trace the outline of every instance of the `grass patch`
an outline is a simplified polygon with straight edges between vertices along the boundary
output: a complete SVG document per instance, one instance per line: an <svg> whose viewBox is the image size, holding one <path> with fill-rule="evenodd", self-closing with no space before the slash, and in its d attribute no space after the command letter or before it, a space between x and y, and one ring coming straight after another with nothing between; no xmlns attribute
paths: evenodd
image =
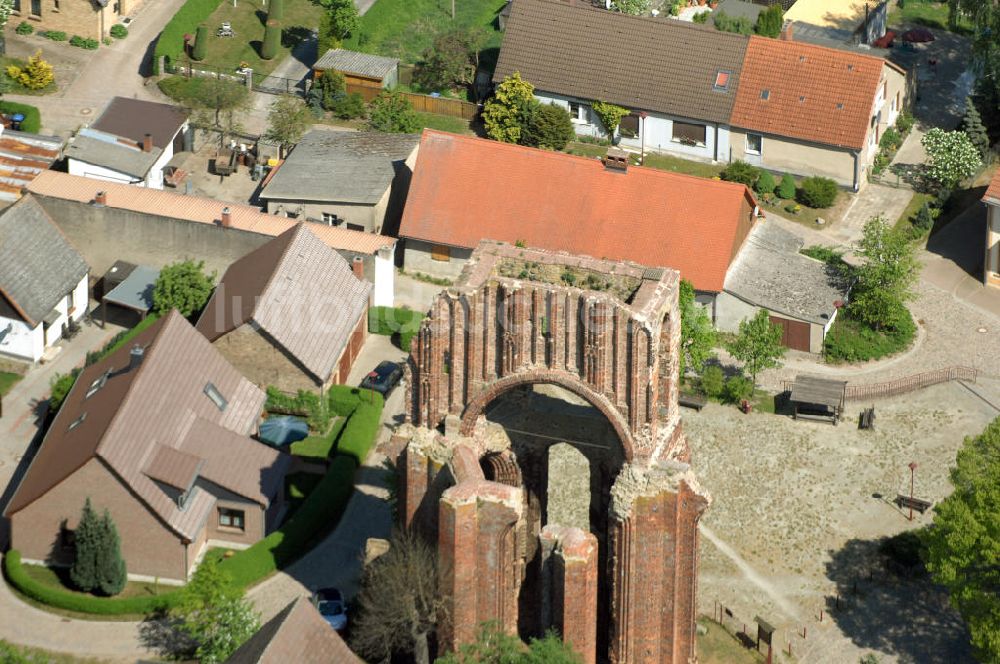
<svg viewBox="0 0 1000 664"><path fill-rule="evenodd" d="M720 166L657 153L646 153L643 166L710 179L719 176L722 170Z"/></svg>
<svg viewBox="0 0 1000 664"><path fill-rule="evenodd" d="M7 664L100 664L101 660L90 658L81 658L70 654L53 652L41 649L12 644L0 639L0 662Z"/></svg>
<svg viewBox="0 0 1000 664"><path fill-rule="evenodd" d="M341 417L336 417L331 424L328 431L321 435L312 435L291 444L290 449L291 454L302 457L320 458L325 459L329 457L335 442L343 428L347 418Z"/></svg>
<svg viewBox="0 0 1000 664"><path fill-rule="evenodd" d="M904 319L897 322L895 326L876 330L859 320L852 318L846 310L842 310L831 327L824 342L824 353L826 361L832 364L858 362L879 359L896 354L908 348L912 343L916 331L916 327L908 310Z"/></svg>
<svg viewBox="0 0 1000 664"><path fill-rule="evenodd" d="M160 74L159 67L160 56L165 56L167 60L167 66L176 65L184 54L184 35L189 34L195 34L198 25L204 22L219 6L221 0L187 0L166 24L157 39L154 51L153 64L154 74Z"/></svg>
<svg viewBox="0 0 1000 664"><path fill-rule="evenodd" d="M475 135L471 129L469 121L463 119L458 117L422 112L416 112L421 128L428 128L458 134Z"/></svg>
<svg viewBox="0 0 1000 664"><path fill-rule="evenodd" d="M754 664L764 661L764 657L760 654L746 648L730 633L716 622L703 619L698 621L700 625L706 628L707 632L696 637L696 648L698 660L701 664Z"/></svg>
<svg viewBox="0 0 1000 664"><path fill-rule="evenodd" d="M6 395L12 388L15 384L23 378L23 376L19 374L11 372L0 372L0 396Z"/></svg>
<svg viewBox="0 0 1000 664"><path fill-rule="evenodd" d="M775 404L776 395L770 393L763 390L755 390L754 394L751 400L753 411L763 413L774 414L776 411L776 402Z"/></svg>
<svg viewBox="0 0 1000 664"><path fill-rule="evenodd" d="M898 26L902 24L914 24L942 30L950 30L948 23L948 6L946 2L935 2L927 0L907 0L903 6L891 2L891 8L888 14L887 24L891 26ZM953 31L958 34L967 35L972 34L972 25L967 18L960 17L957 28Z"/></svg>
<svg viewBox="0 0 1000 664"><path fill-rule="evenodd" d="M71 569L67 567L50 567L32 564L26 564L22 567L29 578L40 584L53 588L61 589L71 593L85 597L95 597L90 593L78 591L73 585L69 575ZM122 592L114 597L118 599L124 599L140 597L153 597L164 594L174 588L167 586L157 586L153 583L128 581Z"/></svg>
<svg viewBox="0 0 1000 664"><path fill-rule="evenodd" d="M403 62L414 63L419 62L424 51L430 47L436 35L457 28L477 28L485 30L488 35L483 49L480 54L481 63L492 71L497 59L502 36L498 29L496 17L505 4L505 0L467 0L455 3L455 20L451 19L451 4L440 0L377 0L361 19L360 26L356 33L343 42L343 48L399 58Z"/></svg>
<svg viewBox="0 0 1000 664"><path fill-rule="evenodd" d="M22 113L25 117L21 124L21 131L32 133L39 133L41 130L41 116L38 108L30 105L6 101L0 101L0 113L11 115L17 113ZM24 93L20 90L11 90L11 92Z"/></svg>
<svg viewBox="0 0 1000 664"><path fill-rule="evenodd" d="M933 205L935 198L933 194L916 192L911 198L908 204L894 224L893 229L909 233L913 227L911 221L912 219L925 203Z"/></svg>

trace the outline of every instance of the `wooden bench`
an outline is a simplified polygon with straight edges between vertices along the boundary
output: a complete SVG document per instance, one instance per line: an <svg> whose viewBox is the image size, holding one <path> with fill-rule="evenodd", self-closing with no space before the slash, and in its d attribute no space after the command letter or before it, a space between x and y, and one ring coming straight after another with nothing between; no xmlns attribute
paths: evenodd
<svg viewBox="0 0 1000 664"><path fill-rule="evenodd" d="M894 501L900 509L906 509L910 508L923 514L926 510L931 508L933 504L932 502L916 498L912 498L898 493L896 498Z"/></svg>
<svg viewBox="0 0 1000 664"><path fill-rule="evenodd" d="M681 393L678 399L679 405L700 411L707 403L707 399L705 396L698 394Z"/></svg>
<svg viewBox="0 0 1000 664"><path fill-rule="evenodd" d="M874 407L863 409L859 419L859 429L865 430L868 429L873 429L875 424L875 412Z"/></svg>

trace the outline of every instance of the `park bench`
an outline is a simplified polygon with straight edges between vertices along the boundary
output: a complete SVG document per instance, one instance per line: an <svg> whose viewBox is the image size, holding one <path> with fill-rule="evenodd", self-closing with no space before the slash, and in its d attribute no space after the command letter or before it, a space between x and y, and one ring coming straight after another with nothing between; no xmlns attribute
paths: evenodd
<svg viewBox="0 0 1000 664"><path fill-rule="evenodd" d="M875 424L875 412L874 407L863 409L859 419L859 429L865 430L868 429L873 429Z"/></svg>
<svg viewBox="0 0 1000 664"><path fill-rule="evenodd" d="M926 510L931 508L933 504L931 501L928 501L917 498L912 498L898 493L895 502L900 509L906 509L910 508L923 514Z"/></svg>
<svg viewBox="0 0 1000 664"><path fill-rule="evenodd" d="M699 411L707 404L707 399L704 395L689 393L681 393L678 399L679 404L685 407L692 408Z"/></svg>

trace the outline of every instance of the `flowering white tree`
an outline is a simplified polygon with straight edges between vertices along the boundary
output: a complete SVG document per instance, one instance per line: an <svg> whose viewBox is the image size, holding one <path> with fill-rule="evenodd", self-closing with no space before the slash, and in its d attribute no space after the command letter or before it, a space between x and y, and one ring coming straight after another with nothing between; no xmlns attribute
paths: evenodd
<svg viewBox="0 0 1000 664"><path fill-rule="evenodd" d="M14 0L0 0L0 30L2 30L6 25L13 10Z"/></svg>
<svg viewBox="0 0 1000 664"><path fill-rule="evenodd" d="M946 132L938 128L933 128L924 135L921 142L928 155L927 175L943 187L952 188L962 180L975 174L982 162L980 153L967 134L961 131Z"/></svg>

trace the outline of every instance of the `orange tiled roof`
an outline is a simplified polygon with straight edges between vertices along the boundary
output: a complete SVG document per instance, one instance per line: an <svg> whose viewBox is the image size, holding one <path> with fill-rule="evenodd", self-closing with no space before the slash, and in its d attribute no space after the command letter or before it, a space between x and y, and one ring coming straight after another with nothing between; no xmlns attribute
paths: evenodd
<svg viewBox="0 0 1000 664"><path fill-rule="evenodd" d="M626 173L609 171L599 160L434 131L424 131L399 235L436 244L473 249L484 238L614 260L629 260L646 266L675 268L699 290L721 292L727 270L751 227L750 213L757 203L750 191L741 184L705 179L648 168L630 167Z"/></svg>
<svg viewBox="0 0 1000 664"><path fill-rule="evenodd" d="M54 171L44 171L28 185L28 190L34 194L86 203L91 202L98 191L106 192L108 207L202 223L219 224L223 207L230 207L231 227L276 237L299 223L292 219L268 214L255 207L200 197L71 175ZM396 240L389 237L315 223L307 223L308 228L331 248L368 254L373 254L383 247L391 246Z"/></svg>
<svg viewBox="0 0 1000 664"><path fill-rule="evenodd" d="M862 149L871 119L872 108L881 78L884 61L876 57L798 42L756 37L750 37L730 124L736 127L840 147Z"/></svg>
<svg viewBox="0 0 1000 664"><path fill-rule="evenodd" d="M985 202L996 204L1000 204L1000 169L994 173L994 175L982 199Z"/></svg>

